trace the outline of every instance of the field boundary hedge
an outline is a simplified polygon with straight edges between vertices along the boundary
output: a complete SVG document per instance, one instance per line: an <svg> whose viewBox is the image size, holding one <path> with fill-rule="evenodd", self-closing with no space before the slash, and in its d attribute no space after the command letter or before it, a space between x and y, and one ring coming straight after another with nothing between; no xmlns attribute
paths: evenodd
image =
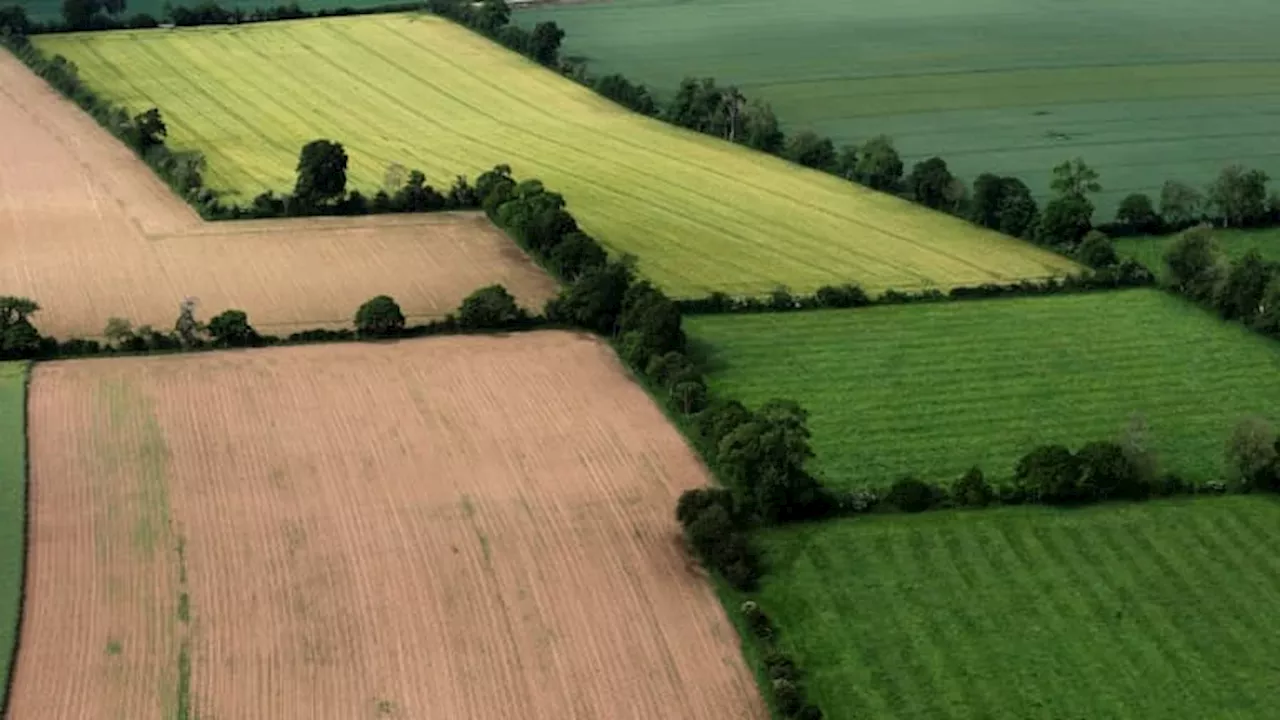
<svg viewBox="0 0 1280 720"><path fill-rule="evenodd" d="M21 482L22 505L21 512L20 575L18 591L18 601L12 647L7 650L0 648L0 652L9 652L8 671L2 687L3 694L0 698L0 719L9 717L18 660L22 641L22 634L31 566L27 561L30 545L31 527L30 456L28 423L30 382L32 371L32 363L24 363L22 384L22 408L21 412L23 465Z"/></svg>

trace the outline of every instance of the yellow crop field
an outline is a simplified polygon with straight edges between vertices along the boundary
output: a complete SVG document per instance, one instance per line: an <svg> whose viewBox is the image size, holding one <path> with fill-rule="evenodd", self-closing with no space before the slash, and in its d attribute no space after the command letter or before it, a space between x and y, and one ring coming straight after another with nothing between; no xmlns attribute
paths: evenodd
<svg viewBox="0 0 1280 720"><path fill-rule="evenodd" d="M564 195L584 227L614 252L636 254L641 272L677 296L717 290L746 294L765 293L780 284L805 292L824 284L857 281L871 291L996 282L1064 274L1076 266L1054 254L818 172L633 114L449 21L425 15L380 15L225 27L55 35L36 38L40 48L69 57L93 87L136 111L159 106L176 147L202 150L209 159L208 182L243 202L265 189L290 190L299 148L316 137L342 141L351 156L351 180L364 191L378 187L392 162L422 169L436 185L447 185L456 174L473 175L498 163L509 163L518 176L539 178Z"/></svg>

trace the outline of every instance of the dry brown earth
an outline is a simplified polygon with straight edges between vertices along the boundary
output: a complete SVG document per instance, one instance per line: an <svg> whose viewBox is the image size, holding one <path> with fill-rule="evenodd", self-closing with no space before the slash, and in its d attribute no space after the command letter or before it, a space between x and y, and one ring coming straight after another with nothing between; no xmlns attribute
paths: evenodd
<svg viewBox="0 0 1280 720"><path fill-rule="evenodd" d="M29 599L14 690L12 718L172 718L186 696L193 718L448 718L452 720L677 719L763 718L764 711L732 630L711 590L679 552L672 508L680 491L707 482L705 471L663 415L599 340L561 331L506 336L433 338L388 345L329 345L168 357L102 359L41 364L34 371L30 402L33 526Z"/></svg>
<svg viewBox="0 0 1280 720"><path fill-rule="evenodd" d="M59 337L100 335L108 318L118 316L160 328L171 328L184 297L197 297L204 318L231 307L246 310L252 323L264 332L285 333L310 327L347 325L359 304L379 293L396 297L411 321L440 316L456 308L463 297L481 286L501 282L525 305L539 308L554 291L554 283L480 215L468 213L367 218L333 218L205 224L140 162L133 154L4 51L0 53L0 294L28 296L43 306L35 321L42 331Z"/></svg>

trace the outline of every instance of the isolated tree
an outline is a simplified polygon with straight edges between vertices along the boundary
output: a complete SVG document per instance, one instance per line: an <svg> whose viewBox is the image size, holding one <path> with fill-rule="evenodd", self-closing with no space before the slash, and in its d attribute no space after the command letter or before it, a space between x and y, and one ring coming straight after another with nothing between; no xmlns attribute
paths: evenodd
<svg viewBox="0 0 1280 720"><path fill-rule="evenodd" d="M305 206L313 207L327 201L339 198L345 191L347 176L348 158L342 144L326 140L315 140L305 145L301 150L297 170L297 179L294 191L294 197Z"/></svg>
<svg viewBox="0 0 1280 720"><path fill-rule="evenodd" d="M868 140L858 150L855 172L859 182L874 189L886 192L895 192L901 185L904 165L889 136L879 135Z"/></svg>
<svg viewBox="0 0 1280 720"><path fill-rule="evenodd" d="M7 296L0 296L0 359L15 359L31 357L39 350L41 337L30 320L30 316L40 309L38 304L26 298Z"/></svg>
<svg viewBox="0 0 1280 720"><path fill-rule="evenodd" d="M1243 226L1257 223L1264 219L1268 211L1267 200L1267 183L1270 178L1266 173L1260 170L1247 170L1241 165L1232 165L1222 170L1217 179L1209 186L1207 196L1209 201L1223 218L1227 227Z"/></svg>
<svg viewBox="0 0 1280 720"><path fill-rule="evenodd" d="M262 340L254 328L249 323L247 313L241 310L229 309L212 318L208 324L207 329L214 342L215 347L250 347L258 345Z"/></svg>
<svg viewBox="0 0 1280 720"><path fill-rule="evenodd" d="M1089 194L1098 192L1102 189L1098 180L1099 174L1087 165L1081 157L1064 162L1053 169L1053 178L1051 182L1051 189L1060 197L1067 197L1071 196L1083 198Z"/></svg>
<svg viewBox="0 0 1280 720"><path fill-rule="evenodd" d="M1258 416L1249 416L1241 420L1233 430L1227 441L1225 452L1226 466L1232 474L1231 479L1243 489L1274 489L1277 479L1277 435L1275 430L1265 418Z"/></svg>
<svg viewBox="0 0 1280 720"><path fill-rule="evenodd" d="M145 151L154 146L163 144L167 136L167 128L161 117L160 112L157 108L152 108L134 117L133 122L138 134L138 142L139 150Z"/></svg>
<svg viewBox="0 0 1280 720"><path fill-rule="evenodd" d="M938 209L946 209L954 178L943 159L936 156L915 164L906 182L908 189L917 202L931 208Z"/></svg>
<svg viewBox="0 0 1280 720"><path fill-rule="evenodd" d="M1092 229L1085 236L1075 252L1076 259L1088 266L1094 268L1103 268L1115 265L1120 261L1110 237L1101 232Z"/></svg>
<svg viewBox="0 0 1280 720"><path fill-rule="evenodd" d="M1262 307L1264 295L1277 273L1276 266L1263 260L1257 248L1251 248L1243 257L1231 264L1230 269L1217 291L1215 303L1224 319L1238 319L1247 323L1251 322Z"/></svg>
<svg viewBox="0 0 1280 720"><path fill-rule="evenodd" d="M379 295L362 304L356 313L354 321L359 337L376 338L393 337L400 334L405 326L405 318L400 307L391 297L384 295Z"/></svg>
<svg viewBox="0 0 1280 720"><path fill-rule="evenodd" d="M836 150L830 138L822 137L809 130L805 130L792 136L787 143L785 154L788 159L803 166L825 171L834 169L836 162Z"/></svg>
<svg viewBox="0 0 1280 720"><path fill-rule="evenodd" d="M1218 268L1221 254L1209 228L1202 226L1183 232L1166 253L1164 259L1168 271L1170 284L1174 290L1198 301L1204 301L1212 298L1218 278Z"/></svg>
<svg viewBox="0 0 1280 720"><path fill-rule="evenodd" d="M1141 193L1134 193L1125 197L1121 202L1117 210L1116 221L1130 232L1136 234L1150 233L1159 230L1161 223L1161 218L1156 212L1151 199L1148 195Z"/></svg>
<svg viewBox="0 0 1280 720"><path fill-rule="evenodd" d="M526 318L527 314L521 309L512 295L501 284L494 284L475 291L464 299L459 309L457 317L458 325L465 329L501 329L513 326Z"/></svg>
<svg viewBox="0 0 1280 720"><path fill-rule="evenodd" d="M529 38L527 50L530 56L539 63L548 66L554 66L558 60L559 50L565 33L554 21L544 21L536 24Z"/></svg>
<svg viewBox="0 0 1280 720"><path fill-rule="evenodd" d="M1160 197L1160 214L1166 223L1175 227L1179 227L1195 221L1201 217L1203 210L1204 198L1202 194L1192 186L1171 179L1163 184Z"/></svg>

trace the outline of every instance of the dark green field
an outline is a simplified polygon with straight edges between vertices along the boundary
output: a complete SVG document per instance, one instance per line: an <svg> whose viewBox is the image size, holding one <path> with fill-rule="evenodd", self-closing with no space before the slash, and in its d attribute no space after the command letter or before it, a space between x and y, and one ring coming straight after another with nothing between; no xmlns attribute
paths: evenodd
<svg viewBox="0 0 1280 720"><path fill-rule="evenodd" d="M1088 441L1117 439L1135 413L1143 415L1163 468L1197 481L1220 478L1224 441L1240 417L1260 413L1280 422L1280 344L1231 325L1179 299L1155 290L1131 291L775 314L690 317L686 325L696 343L712 356L711 388L755 405L776 397L795 399L809 410L817 467L834 486L884 485L909 472L931 480L952 480L976 463L992 478L1009 478L1017 458L1038 444L1057 442L1076 448Z"/></svg>
<svg viewBox="0 0 1280 720"><path fill-rule="evenodd" d="M25 363L2 363L0 367L0 709L5 706L5 692L16 645L24 562L25 474Z"/></svg>
<svg viewBox="0 0 1280 720"><path fill-rule="evenodd" d="M566 54L587 56L595 72L620 72L669 92L687 75L710 76L739 85L748 96L768 98L789 129L810 128L846 144L889 133L910 161L938 154L969 180L984 170L1021 176L1038 192L1046 192L1051 166L1079 154L1101 171L1104 192L1097 202L1108 219L1120 197L1131 191L1157 192L1164 179L1176 178L1201 187L1228 162L1252 163L1280 176L1280 135L1272 131L1280 106L1280 3L1269 0L1234 0L1228 5L1191 0L898 0L890 3L841 0L616 0L610 2L550 7L516 14L527 25L550 17L567 30Z"/></svg>
<svg viewBox="0 0 1280 720"><path fill-rule="evenodd" d="M1263 229L1261 230L1219 230L1214 233L1215 239L1226 256L1232 259L1238 259L1251 249L1257 249L1264 258L1280 263L1280 229ZM1163 258L1168 249L1177 239L1176 235L1169 236L1122 238L1115 241L1117 252L1126 257L1131 257L1141 262L1158 274L1163 274L1165 270Z"/></svg>
<svg viewBox="0 0 1280 720"><path fill-rule="evenodd" d="M1025 719L1270 720L1280 703L1280 535L1280 504L1270 497L1229 497L1100 507L1073 511L1027 508L862 518L770 531L764 536L771 568L760 594L761 606L781 629L782 641L808 673L807 685L829 720Z"/></svg>

